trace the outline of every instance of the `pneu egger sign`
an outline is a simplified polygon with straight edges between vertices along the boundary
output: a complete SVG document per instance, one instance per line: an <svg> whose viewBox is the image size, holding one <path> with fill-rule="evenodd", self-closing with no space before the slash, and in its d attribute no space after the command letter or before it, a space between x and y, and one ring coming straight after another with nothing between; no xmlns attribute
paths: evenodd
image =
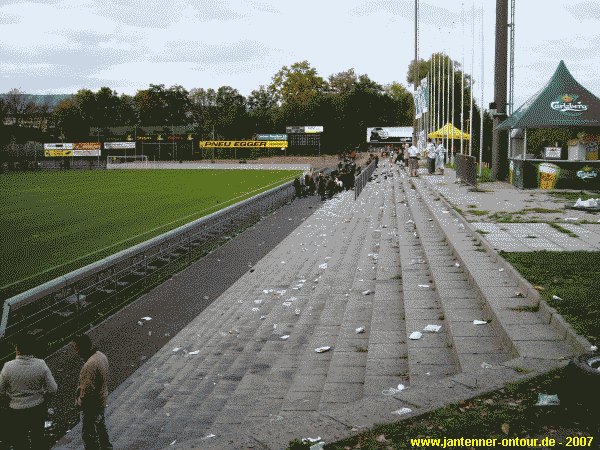
<svg viewBox="0 0 600 450"><path fill-rule="evenodd" d="M259 148L288 148L288 141L269 141L247 140L242 141L199 141L199 148L240 148L244 147Z"/></svg>

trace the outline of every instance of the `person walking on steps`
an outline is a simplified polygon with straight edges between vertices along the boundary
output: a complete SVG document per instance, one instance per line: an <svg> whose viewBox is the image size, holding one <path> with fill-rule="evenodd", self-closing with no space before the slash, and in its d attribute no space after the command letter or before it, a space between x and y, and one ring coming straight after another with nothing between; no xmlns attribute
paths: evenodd
<svg viewBox="0 0 600 450"><path fill-rule="evenodd" d="M416 177L417 175L418 170L419 152L418 148L414 145L412 145L408 148L409 160L409 173L411 177Z"/></svg>
<svg viewBox="0 0 600 450"><path fill-rule="evenodd" d="M440 174L443 175L444 173L444 160L446 152L446 150L442 143L440 142L436 149L435 160L435 171L439 170Z"/></svg>
<svg viewBox="0 0 600 450"><path fill-rule="evenodd" d="M435 171L436 148L434 144L431 140L428 140L428 143L426 147L428 166L428 173L432 175Z"/></svg>
<svg viewBox="0 0 600 450"><path fill-rule="evenodd" d="M79 335L72 341L72 345L78 354L85 362L80 372L76 403L82 414L82 434L85 450L109 450L113 448L110 442L105 422L105 409L108 392L109 363L107 357L93 346L91 339L86 335Z"/></svg>

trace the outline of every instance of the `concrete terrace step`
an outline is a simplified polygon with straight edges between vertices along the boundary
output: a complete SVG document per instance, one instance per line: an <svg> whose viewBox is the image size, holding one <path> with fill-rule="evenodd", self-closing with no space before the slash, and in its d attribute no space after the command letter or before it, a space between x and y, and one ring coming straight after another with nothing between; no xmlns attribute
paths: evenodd
<svg viewBox="0 0 600 450"><path fill-rule="evenodd" d="M437 195L423 179L417 179L414 184L431 212L434 219L444 231L449 242L453 243L454 253L469 276L469 281L482 300L484 310L502 341L505 347L510 349L511 355L516 356L546 359L562 359L570 357L578 351L575 344L565 341L566 334L562 326L556 327L550 326L554 316L545 309L538 312L539 300L531 298L527 287L518 278L515 271L495 253L486 248L471 228L451 211L448 205L443 201L436 201ZM533 312L536 314L522 314L525 312Z"/></svg>
<svg viewBox="0 0 600 450"><path fill-rule="evenodd" d="M417 191L410 189L408 180L404 176L403 183L406 193L407 200L413 212L413 216L417 229L422 236L421 240L424 250L426 259L431 269L442 312L448 332L449 342L456 356L460 372L471 372L481 367L482 363L497 364L511 359L510 346L505 345L492 326L487 325L475 325L473 321L485 319L479 294L472 286L465 275L460 279L450 279L446 276L438 277L438 275L453 269L462 269L455 266L456 262L452 247L446 243L445 235L430 215L429 210L422 200L421 196Z"/></svg>
<svg viewBox="0 0 600 450"><path fill-rule="evenodd" d="M394 181L397 201L396 205L401 264L403 290L406 324L406 339L408 350L408 367L411 386L421 385L457 373L458 369L455 355L449 345L450 341L447 332L444 315L434 283L433 275L429 267L418 230L415 224L415 220L408 201L407 194L400 186L401 181L398 176ZM423 329L430 324L443 325L439 333L424 333ZM423 337L418 340L408 338L414 332L423 332Z"/></svg>

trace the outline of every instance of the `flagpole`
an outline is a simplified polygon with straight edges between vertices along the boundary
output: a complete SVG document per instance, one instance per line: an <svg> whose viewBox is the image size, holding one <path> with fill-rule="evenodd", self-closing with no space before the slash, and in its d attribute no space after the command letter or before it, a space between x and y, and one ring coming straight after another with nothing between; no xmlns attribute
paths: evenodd
<svg viewBox="0 0 600 450"><path fill-rule="evenodd" d="M462 54L461 77L461 102L460 125L460 129L462 134L464 134L464 73L465 69L464 58L465 48L464 50L465 32L464 4L464 1L461 5L461 13L462 35ZM464 140L461 134L460 145L460 153L463 154L463 150Z"/></svg>
<svg viewBox="0 0 600 450"><path fill-rule="evenodd" d="M469 132L470 130L469 139L469 156L472 156L473 125L473 91L475 82L474 81L474 62L475 40L475 5L473 0L472 5L472 11L471 15L472 19L472 31L471 65L471 72L470 95L470 100L469 123Z"/></svg>
<svg viewBox="0 0 600 450"><path fill-rule="evenodd" d="M447 119L448 117L447 123L452 123L452 120L450 116L450 74L451 70L450 63L450 58L448 55L448 69L447 73L448 79L447 100ZM448 160L449 144L449 136L447 136L445 150L446 148L446 161L450 161Z"/></svg>
<svg viewBox="0 0 600 450"><path fill-rule="evenodd" d="M482 161L484 137L484 113L483 109L484 101L484 7L482 3L481 10L481 28L480 32L481 42L481 97L480 114L481 118L480 123L480 140L479 163L479 177L482 178Z"/></svg>
<svg viewBox="0 0 600 450"><path fill-rule="evenodd" d="M445 116L445 109L446 111L445 104L445 54L444 52L444 57L442 61L442 75L441 79L442 83L442 128L444 127L446 123ZM446 135L442 134L442 145L445 146L445 136Z"/></svg>

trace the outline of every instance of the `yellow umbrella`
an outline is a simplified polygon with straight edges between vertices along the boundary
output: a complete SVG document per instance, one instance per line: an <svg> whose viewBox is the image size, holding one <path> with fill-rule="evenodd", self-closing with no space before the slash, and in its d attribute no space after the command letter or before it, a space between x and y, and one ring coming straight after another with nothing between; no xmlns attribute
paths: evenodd
<svg viewBox="0 0 600 450"><path fill-rule="evenodd" d="M448 123L441 128L428 134L428 138L442 139L440 138L453 139L459 139L468 140L470 137L469 133L463 132L454 126L450 123Z"/></svg>

